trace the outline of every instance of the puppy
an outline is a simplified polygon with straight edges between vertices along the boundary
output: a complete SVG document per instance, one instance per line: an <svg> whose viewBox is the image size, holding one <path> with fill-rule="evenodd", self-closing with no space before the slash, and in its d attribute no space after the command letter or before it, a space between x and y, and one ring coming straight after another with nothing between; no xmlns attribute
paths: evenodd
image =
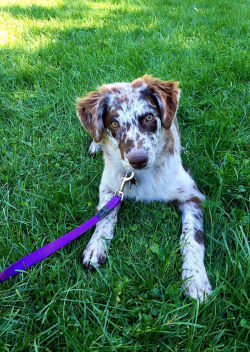
<svg viewBox="0 0 250 352"><path fill-rule="evenodd" d="M189 174L183 168L180 153L181 149L179 129L176 116L180 94L177 82L161 80L148 75L144 75L130 83L118 83L103 85L83 99L78 99L77 111L80 121L93 139L89 149L90 154L94 154L102 148L104 156L105 165L99 190L100 198L98 209L104 206L112 197L114 193L119 187L122 177L128 171L133 171L135 175L135 182L125 186L125 197L134 199L136 201L160 201L165 202L174 201L182 216L182 233L180 239L180 247L183 258L182 273L186 295L197 298L201 301L211 292L211 288L204 264L203 212L201 203L204 197ZM99 222L83 254L83 264L88 267L97 267L106 260L106 250L112 240L119 206Z"/></svg>

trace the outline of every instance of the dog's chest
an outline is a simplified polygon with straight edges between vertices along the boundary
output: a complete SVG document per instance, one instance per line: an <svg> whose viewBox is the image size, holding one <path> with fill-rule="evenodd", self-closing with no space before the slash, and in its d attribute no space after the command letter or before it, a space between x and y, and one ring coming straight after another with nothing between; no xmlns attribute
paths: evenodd
<svg viewBox="0 0 250 352"><path fill-rule="evenodd" d="M132 198L138 201L169 201L175 199L176 195L176 189L175 180L177 180L177 175L175 175L169 169L168 171L164 169L153 172L150 170L145 170L145 172L136 175L135 182L130 182L130 184L126 186L125 193L126 198Z"/></svg>

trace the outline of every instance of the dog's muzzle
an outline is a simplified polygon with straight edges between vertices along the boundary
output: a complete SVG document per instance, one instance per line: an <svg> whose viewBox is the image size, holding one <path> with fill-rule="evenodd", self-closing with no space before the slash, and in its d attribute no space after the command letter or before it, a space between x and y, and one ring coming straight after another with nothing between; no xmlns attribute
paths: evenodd
<svg viewBox="0 0 250 352"><path fill-rule="evenodd" d="M135 169L141 169L147 166L148 162L148 156L145 152L141 151L137 151L139 152L134 152L134 153L129 155L128 160L131 166Z"/></svg>

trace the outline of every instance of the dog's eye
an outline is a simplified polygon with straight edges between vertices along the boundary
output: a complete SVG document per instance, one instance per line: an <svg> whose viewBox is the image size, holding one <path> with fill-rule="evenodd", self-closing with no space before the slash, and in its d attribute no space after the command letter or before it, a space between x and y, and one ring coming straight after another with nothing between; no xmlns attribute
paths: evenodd
<svg viewBox="0 0 250 352"><path fill-rule="evenodd" d="M112 121L111 126L114 128L118 128L119 127L119 123L116 121Z"/></svg>
<svg viewBox="0 0 250 352"><path fill-rule="evenodd" d="M150 115L147 115L145 119L147 123L148 122L153 121L154 117L151 113Z"/></svg>

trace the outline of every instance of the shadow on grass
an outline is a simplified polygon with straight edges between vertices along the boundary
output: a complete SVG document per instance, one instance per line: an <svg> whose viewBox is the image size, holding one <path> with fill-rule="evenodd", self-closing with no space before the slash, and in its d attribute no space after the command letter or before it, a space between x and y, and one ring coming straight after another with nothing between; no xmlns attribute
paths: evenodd
<svg viewBox="0 0 250 352"><path fill-rule="evenodd" d="M236 105L223 96L222 87L235 80L235 76L244 77L246 71L237 62L238 55L234 57L235 63L230 72L231 56L217 56L217 46L205 43L200 47L203 40L191 42L194 27L198 33L204 26L203 20L188 27L190 13L183 17L177 6L170 4L161 9L170 13L168 18L157 17L159 10L159 2L152 2L151 7L144 6L116 8L109 8L104 14L99 7L77 2L70 3L66 2L57 7L49 8L35 5L27 7L15 6L2 7L1 9L18 18L25 16L36 19L54 19L62 20L77 16L84 21L67 25L66 29L51 27L48 22L45 27L36 26L36 20L33 27L27 29L27 36L39 39L44 36L48 40L34 48L20 45L10 48L4 48L0 54L0 72L2 85L0 105L1 117L13 125L13 121L21 123L27 117L26 124L32 115L32 124L40 125L42 120L49 123L43 128L52 130L58 126L50 121L62 122L70 116L75 116L75 98L103 83L115 81L129 81L145 73L151 73L162 78L185 79L185 88L190 96L184 97L179 111L180 123L184 125L186 119L189 131L195 130L194 123L203 125L200 129L205 144L204 135L208 134L209 142L205 146L217 145L218 133L214 134L214 126L221 126L220 144L224 143L222 149L224 154L225 145L231 148L230 140L225 133L225 128L231 137L230 118L223 120L218 117L226 104L231 105L231 110L238 109ZM195 155L199 147L202 151L205 147L199 142L194 143L193 138L198 138L197 130L194 137L187 137L196 150ZM187 46L181 45L185 35L190 39ZM187 115L196 116L190 122ZM211 118L207 115L212 111L215 116ZM185 31L180 29L185 20ZM90 21L97 15L97 21ZM212 169L211 177L216 178ZM202 154L199 159L202 164Z"/></svg>
<svg viewBox="0 0 250 352"><path fill-rule="evenodd" d="M33 19L45 20L56 19L62 20L71 18L72 19L78 19L82 18L82 11L87 12L91 10L91 8L82 2L78 6L74 6L74 2L71 6L66 2L58 6L47 7L39 5L24 6L16 5L9 5L0 7L0 11L4 11L4 12L9 14L14 17L20 19L26 18ZM70 7L74 11L69 11Z"/></svg>
<svg viewBox="0 0 250 352"><path fill-rule="evenodd" d="M20 42L15 46L11 48L6 47L1 50L5 60L2 61L0 74L7 90L7 94L17 90L36 90L38 79L40 87L44 82L44 89L58 92L58 83L61 77L67 72L69 76L78 76L78 72L82 72L83 76L77 84L85 84L88 91L92 83L95 87L95 76L101 78L101 82L110 78L112 70L119 74L119 65L123 66L121 70L127 72L127 79L131 79L130 68L135 67L135 71L145 73L145 61L142 55L146 51L144 44L157 27L157 21L148 29L143 29L132 20L136 17L149 16L152 10L142 6L136 9L110 9L105 15L101 15L101 21L92 25L85 24L89 17L89 12L93 14L95 10L81 2L73 3L73 11L70 11L70 7L66 1L65 3L56 7L48 8L36 5L23 7L16 5L1 7L0 9L14 17L22 19L26 17L36 20L43 20L54 19L58 20L84 18L83 22L76 26L74 24L66 29L56 28L50 28L49 25L36 27L36 21L33 26L27 28L26 33L27 38L33 35L40 40L42 36L46 38L44 43L35 48L22 46ZM156 42L154 50L159 46ZM96 83L100 85L100 78ZM55 83L54 89L52 83Z"/></svg>
<svg viewBox="0 0 250 352"><path fill-rule="evenodd" d="M53 81L60 81L60 75L68 71L69 76L73 73L76 78L79 70L83 75L82 80L76 83L85 84L86 90L95 88L97 84L115 80L133 79L142 74L153 72L163 77L180 79L180 77L170 77L168 72L172 70L170 62L181 56L183 51L191 51L191 43L188 48L181 48L181 41L172 34L181 24L177 6L171 4L165 5L163 9L169 13L165 23L166 33L161 33L162 26L157 17L159 10L159 2L154 2L149 6L135 6L128 8L109 8L104 14L98 6L103 3L84 4L81 0L70 3L66 1L58 6L48 8L43 6L34 5L24 7L17 5L5 6L0 9L19 19L27 17L36 20L48 20L83 19L83 23L67 25L67 29L55 28L56 20L50 29L48 21L44 26L40 24L36 28L36 23L26 30L27 37L34 34L39 42L42 36L46 42L35 48L22 46L22 42L12 48L3 48L3 54L7 59L2 71L10 91L16 88L33 89L38 77L43 81L43 77L49 78ZM97 23L91 20L96 14L98 18ZM53 90L51 84L45 86L45 90L49 86ZM171 41L171 35L176 42ZM152 16L153 12L157 16ZM87 24L89 19L91 24Z"/></svg>

